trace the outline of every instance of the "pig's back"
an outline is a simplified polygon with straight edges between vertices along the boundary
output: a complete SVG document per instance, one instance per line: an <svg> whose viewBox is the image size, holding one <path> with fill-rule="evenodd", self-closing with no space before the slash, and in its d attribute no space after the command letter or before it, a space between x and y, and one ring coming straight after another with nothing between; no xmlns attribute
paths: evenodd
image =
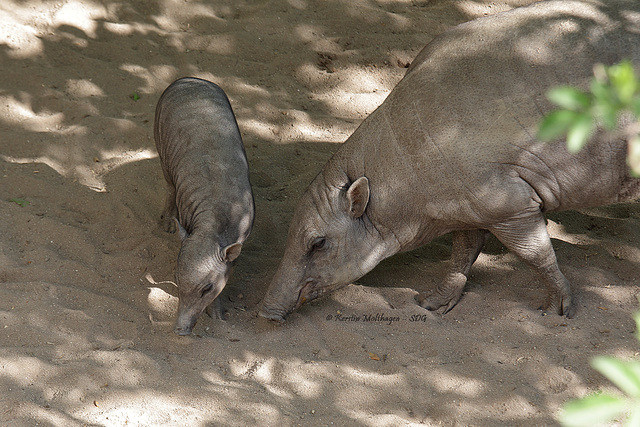
<svg viewBox="0 0 640 427"><path fill-rule="evenodd" d="M232 218L240 213L244 214L253 207L246 156L240 133L230 104L223 90L213 83L195 78L184 78L176 81L166 89L158 102L154 127L154 137L165 177L176 189L176 202L182 225L191 233L193 222L202 212L212 212L218 218Z"/></svg>

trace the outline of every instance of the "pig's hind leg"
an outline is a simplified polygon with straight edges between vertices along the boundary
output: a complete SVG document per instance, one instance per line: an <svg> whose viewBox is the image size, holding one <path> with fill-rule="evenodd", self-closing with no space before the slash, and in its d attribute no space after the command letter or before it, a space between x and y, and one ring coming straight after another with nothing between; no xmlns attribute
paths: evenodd
<svg viewBox="0 0 640 427"><path fill-rule="evenodd" d="M461 298L471 266L477 258L485 242L488 231L479 229L477 230L471 230L457 231L453 232L453 239L451 263L448 273L443 283L430 294L421 293L415 297L419 305L429 310L436 310L445 305L444 313L450 311L457 303Z"/></svg>
<svg viewBox="0 0 640 427"><path fill-rule="evenodd" d="M546 300L540 308L544 311L552 311L570 318L574 316L575 310L572 300L570 285L558 266L556 257L543 215L539 211L530 215L511 219L491 228L491 232L511 251L522 259L541 275L547 286L548 292Z"/></svg>

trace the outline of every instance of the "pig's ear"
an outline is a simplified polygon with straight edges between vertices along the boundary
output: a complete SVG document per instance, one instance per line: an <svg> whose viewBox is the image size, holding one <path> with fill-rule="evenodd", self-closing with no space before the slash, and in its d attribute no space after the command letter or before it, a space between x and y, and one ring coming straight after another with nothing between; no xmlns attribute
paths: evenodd
<svg viewBox="0 0 640 427"><path fill-rule="evenodd" d="M183 241L187 238L189 237L189 233L186 230L175 217L173 218L176 224L176 227L179 231L180 240Z"/></svg>
<svg viewBox="0 0 640 427"><path fill-rule="evenodd" d="M370 194L369 183L368 179L364 176L359 178L354 182L352 184L347 191L347 199L349 203L349 216L354 219L362 216L368 204Z"/></svg>
<svg viewBox="0 0 640 427"><path fill-rule="evenodd" d="M242 244L240 243L234 243L222 249L223 260L228 263L234 261L240 254L242 248Z"/></svg>

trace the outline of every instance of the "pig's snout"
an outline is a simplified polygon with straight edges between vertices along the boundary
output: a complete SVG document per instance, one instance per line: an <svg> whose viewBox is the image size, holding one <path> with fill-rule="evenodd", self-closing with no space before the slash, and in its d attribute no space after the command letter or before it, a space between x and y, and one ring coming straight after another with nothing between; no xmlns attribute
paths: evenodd
<svg viewBox="0 0 640 427"><path fill-rule="evenodd" d="M190 335L195 324L197 319L191 316L183 316L179 315L176 321L174 328L174 332L178 335L183 336Z"/></svg>
<svg viewBox="0 0 640 427"><path fill-rule="evenodd" d="M280 292L267 292L267 296L263 300L262 307L259 313L260 316L268 319L283 323L289 315L303 304L319 296L321 292L313 290L317 282L313 280L307 280L305 285L296 292L286 292L281 289Z"/></svg>
<svg viewBox="0 0 640 427"><path fill-rule="evenodd" d="M185 336L190 335L192 331L192 327L190 327L176 326L174 329L174 333L178 334L176 335Z"/></svg>

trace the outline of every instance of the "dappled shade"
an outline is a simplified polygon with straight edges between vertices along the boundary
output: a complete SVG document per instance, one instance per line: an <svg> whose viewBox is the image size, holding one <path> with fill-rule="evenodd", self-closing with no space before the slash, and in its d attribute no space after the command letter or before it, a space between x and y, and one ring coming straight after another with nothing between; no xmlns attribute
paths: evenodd
<svg viewBox="0 0 640 427"><path fill-rule="evenodd" d="M295 203L330 155L387 96L421 48L436 35L463 21L526 4L531 0L486 1L368 0L243 0L75 1L3 0L0 4L0 348L0 424L95 425L377 425L553 425L553 415L561 403L604 384L587 364L592 353L632 356L637 350L630 313L635 309L640 240L637 208L597 209L554 216L550 228L563 269L581 287L581 314L573 321L539 315L533 303L542 286L518 260L492 240L475 265L467 295L455 310L443 317L415 306L413 289L433 289L445 269L451 243L446 236L425 248L390 259L359 281L291 316L285 328L258 321L256 308L278 263ZM174 79L188 74L217 82L229 95L245 143L256 202L256 222L222 297L230 315L226 323L201 316L191 338L172 334L178 295L173 283L178 241L158 226L165 187L152 136L152 120L158 96Z"/></svg>

